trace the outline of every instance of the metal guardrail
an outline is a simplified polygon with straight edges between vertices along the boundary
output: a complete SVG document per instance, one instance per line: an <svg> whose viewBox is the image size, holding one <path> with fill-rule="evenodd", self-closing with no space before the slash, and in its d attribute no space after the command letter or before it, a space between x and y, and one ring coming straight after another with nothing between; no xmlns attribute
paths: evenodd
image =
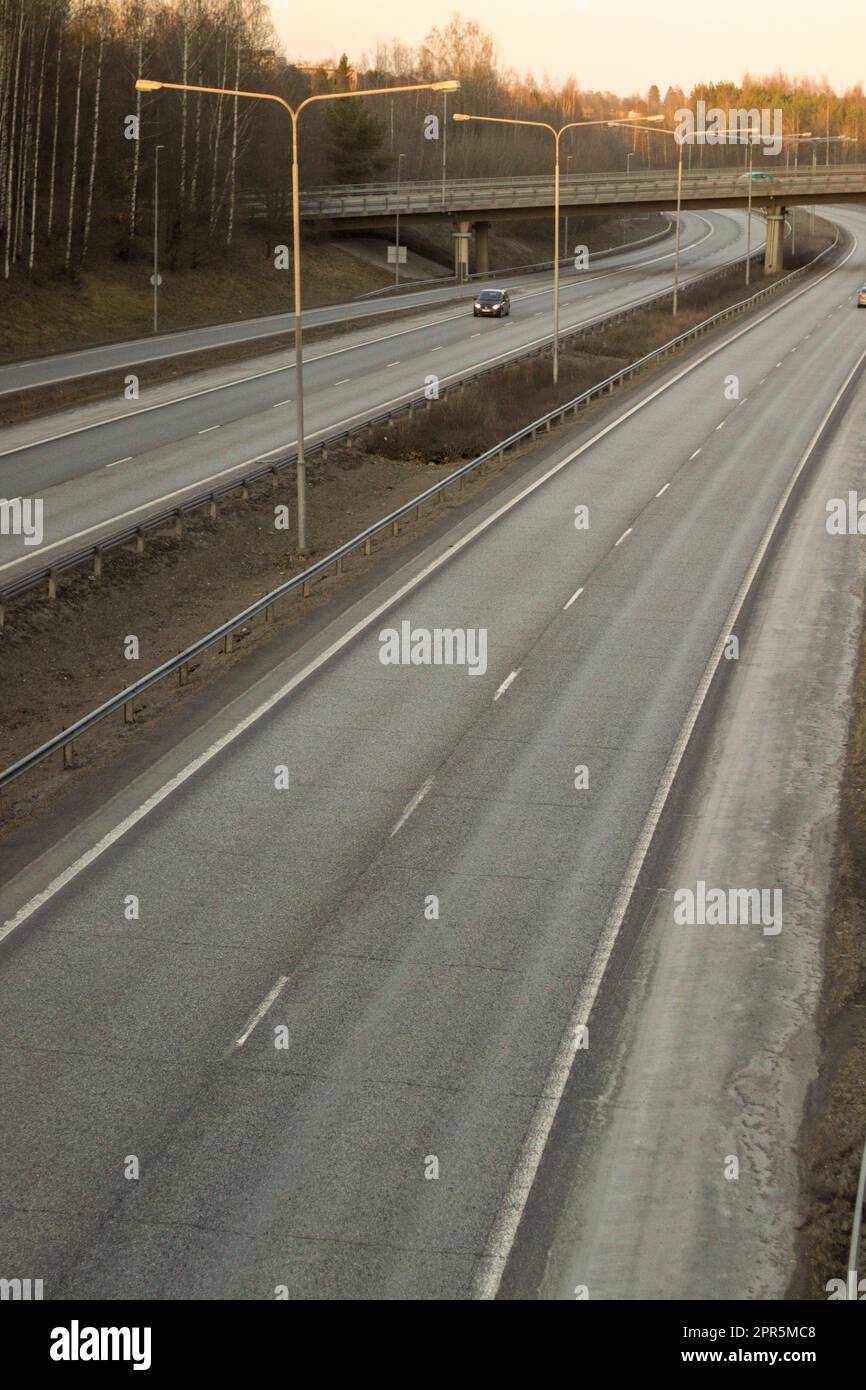
<svg viewBox="0 0 866 1390"><path fill-rule="evenodd" d="M368 301L379 297L383 298L417 288L427 288L452 284L456 287L465 284L487 280L513 279L519 276L532 274L553 268L553 258L545 261L498 269L494 271L476 271L469 274L463 281L459 281L453 272L416 281L402 281L396 286L379 287L355 296L354 302ZM663 212L657 215L670 218L668 226L645 237L590 253L593 261L630 251L661 240L673 235L674 224L671 213ZM571 264L571 256L565 255L560 258L560 266L565 267Z"/></svg>
<svg viewBox="0 0 866 1390"><path fill-rule="evenodd" d="M305 191L300 202L303 217L337 217L361 214L374 215L431 211L456 213L478 209L545 205L553 202L553 180L549 176L512 178L449 180L444 189L436 181L348 186ZM570 177L561 181L560 192L561 205L591 207L598 203L635 201L648 203L676 196L677 180L675 171L644 171L639 174L610 174L593 177ZM765 177L753 182L753 200L763 196L787 197L794 201L811 193L866 191L866 168L844 165L790 170L754 170ZM746 178L741 168L684 173L682 189L683 204L687 206L690 197L746 197Z"/></svg>
<svg viewBox="0 0 866 1390"><path fill-rule="evenodd" d="M135 541L137 554L143 554L146 535L174 524L176 536L182 536L184 516L207 506L215 520L219 498L239 492L245 497L253 484L271 476L274 488L280 474L296 463L296 452L290 452L268 463L263 462L216 488L209 488L170 508L151 514L138 523L109 534L89 545L63 555L48 565L29 570L19 578L0 583L0 631L5 624L5 606L7 601L46 583L49 602L56 601L59 575L92 561L95 578L101 575L103 558L106 552ZM344 444L378 426L430 404L423 395L395 407L366 416L356 424L327 434L317 442L306 443L306 457L326 456L329 448ZM630 319L638 311L670 297L669 288L639 300L626 307L587 321L571 330L561 330L560 341L565 342ZM502 369L505 363L499 362L493 365L462 373L454 381L445 383L440 389L440 395L444 396ZM721 278L733 266L746 262L744 256L695 277L685 284ZM548 343L515 354L507 361L512 362L550 351ZM764 251L753 252L752 260L759 260Z"/></svg>
<svg viewBox="0 0 866 1390"><path fill-rule="evenodd" d="M373 181L355 184L322 185L304 190L301 196L314 199L331 196L344 196L390 193L409 189L438 191L441 198L442 182L439 178L430 180L401 181L399 185L393 180ZM496 176L447 179L445 189L456 192L477 187L487 188L506 185L517 188L542 185L552 191L553 175L525 175L521 176ZM609 171L598 173L561 175L561 189L577 185L607 183L622 179L629 181L676 177L676 161L671 168L634 170L624 176L621 171ZM866 176L866 163L805 165L774 170L774 176L801 180L816 177ZM738 177L744 172L741 164L711 168L684 170L683 183ZM762 172L762 165L755 165L755 172Z"/></svg>
<svg viewBox="0 0 866 1390"><path fill-rule="evenodd" d="M296 576L273 589L239 613L137 681L0 773L0 790L57 753L63 754L64 767L74 768L74 743L104 719L122 710L125 724L134 722L135 700L175 672L181 685L187 684L190 663L209 649L222 643L225 654L232 652L234 634L262 613L266 622L273 621L274 604L298 590L307 598L312 582L332 569L337 576L342 573L345 559L360 547L369 556L374 538L387 529L396 537L400 521L414 511L418 517L424 503L443 500L446 489L456 484L461 487L465 478L494 459L501 459L506 450L551 430L553 423L563 423L570 412L575 417L580 409L627 381L644 368L658 362L717 325L755 305L800 276L833 250L839 239L838 229L834 242L808 264L698 324L590 388L563 405L558 406L495 445L370 526Z"/></svg>
<svg viewBox="0 0 866 1390"><path fill-rule="evenodd" d="M858 1301L859 1295L858 1282L862 1229L864 1213L864 1196L866 1196L866 1140L864 1145L860 1168L849 1249L847 1291L848 1300Z"/></svg>

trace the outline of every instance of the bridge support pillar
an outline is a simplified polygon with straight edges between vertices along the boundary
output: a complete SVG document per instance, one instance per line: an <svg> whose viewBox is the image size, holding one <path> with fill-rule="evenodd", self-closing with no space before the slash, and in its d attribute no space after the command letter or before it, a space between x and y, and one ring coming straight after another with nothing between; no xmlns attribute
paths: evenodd
<svg viewBox="0 0 866 1390"><path fill-rule="evenodd" d="M459 218L455 220L455 229L452 233L455 251L455 276L458 283L463 283L468 279L469 271L469 243L471 228L471 223L469 219Z"/></svg>
<svg viewBox="0 0 866 1390"><path fill-rule="evenodd" d="M476 222L474 227L475 235L475 273L486 273L490 271L489 240L490 222Z"/></svg>
<svg viewBox="0 0 866 1390"><path fill-rule="evenodd" d="M764 263L765 273L775 273L783 270L784 260L784 235L786 212L785 208L771 201L767 210L767 236Z"/></svg>

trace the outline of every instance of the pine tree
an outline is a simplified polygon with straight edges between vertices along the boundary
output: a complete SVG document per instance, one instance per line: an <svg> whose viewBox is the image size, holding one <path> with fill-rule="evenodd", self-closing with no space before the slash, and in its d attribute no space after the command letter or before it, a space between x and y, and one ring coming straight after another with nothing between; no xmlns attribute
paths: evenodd
<svg viewBox="0 0 866 1390"><path fill-rule="evenodd" d="M352 183L370 181L382 175L387 162L383 150L385 126L368 112L360 98L347 98L333 102L328 118L327 133L328 159L332 175L336 183Z"/></svg>

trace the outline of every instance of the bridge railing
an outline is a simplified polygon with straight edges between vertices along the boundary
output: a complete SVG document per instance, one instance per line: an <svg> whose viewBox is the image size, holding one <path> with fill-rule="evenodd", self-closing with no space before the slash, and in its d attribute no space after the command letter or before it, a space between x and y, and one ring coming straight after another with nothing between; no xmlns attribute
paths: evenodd
<svg viewBox="0 0 866 1390"><path fill-rule="evenodd" d="M308 190L302 194L301 205L303 216L338 216L426 211L455 211L551 203L553 196L553 179L549 176L449 180L443 188L442 182L390 183L344 186ZM561 180L560 193L562 203L586 205L611 201L651 201L676 196L676 172L652 170L623 175L570 176ZM785 169L754 169L753 196L770 193L793 198L811 193L866 191L866 165ZM748 176L741 168L691 171L683 176L683 201L693 197L745 195Z"/></svg>

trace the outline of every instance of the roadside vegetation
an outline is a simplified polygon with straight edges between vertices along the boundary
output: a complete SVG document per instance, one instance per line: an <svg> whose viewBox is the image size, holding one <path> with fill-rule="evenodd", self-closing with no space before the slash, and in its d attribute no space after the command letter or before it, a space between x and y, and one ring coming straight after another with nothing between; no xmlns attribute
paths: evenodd
<svg viewBox="0 0 866 1390"><path fill-rule="evenodd" d="M248 500L222 501L216 522L203 512L189 516L182 540L166 534L148 540L143 558L126 549L106 552L100 580L83 570L60 576L58 601L51 605L40 589L11 603L0 636L0 766L7 766L141 675L309 564L294 552L294 477L288 469L274 492L266 485ZM461 458L469 457L615 371L698 320L743 297L742 270L686 293L675 331L670 314L658 309L641 310L623 325L581 339L561 352L561 382L555 394L550 385L550 359L547 355L491 375L482 385L439 401L404 424L386 427L352 446L333 449L309 462L309 528L317 559L426 488ZM315 585L309 599L292 598L279 605L273 624L256 623L240 640L234 653L208 652L183 693L171 682L164 682L136 706L135 724L107 720L81 743L78 770L64 773L59 760L14 784L0 804L0 834L22 825L100 765L229 668L292 627L339 591L371 574L378 561L444 526L453 512L497 481L517 476L547 443L521 446L490 467L486 478L472 477L463 490L449 489L441 506L429 504L418 519L407 520L398 537L380 537L370 558L353 555L341 577L331 575ZM123 658L124 637L132 631L140 638L140 663L130 663ZM290 530L274 529L274 507L285 503L290 509ZM604 400L588 407L592 415L608 408Z"/></svg>

